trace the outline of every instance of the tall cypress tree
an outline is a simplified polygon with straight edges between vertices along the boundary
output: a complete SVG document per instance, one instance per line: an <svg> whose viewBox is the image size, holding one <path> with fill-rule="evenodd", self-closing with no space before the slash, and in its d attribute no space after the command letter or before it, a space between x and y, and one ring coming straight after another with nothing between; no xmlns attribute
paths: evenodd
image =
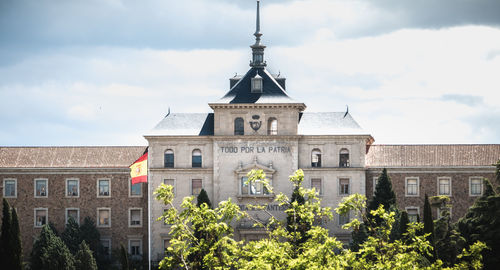
<svg viewBox="0 0 500 270"><path fill-rule="evenodd" d="M5 198L3 198L2 221L1 234L0 239L1 259L2 265L7 269L11 269L8 267L11 267L9 258L11 257L11 253L10 246L10 240L12 221L11 209L9 204Z"/></svg>
<svg viewBox="0 0 500 270"><path fill-rule="evenodd" d="M72 254L75 255L79 249L79 246L82 241L82 237L79 226L76 222L71 216L68 221L68 224L66 224L66 227L61 236L61 238L69 249Z"/></svg>
<svg viewBox="0 0 500 270"><path fill-rule="evenodd" d="M408 214L406 211L402 211L401 214L399 225L399 231L401 236L405 233L409 232L408 231L408 223L410 223L409 219Z"/></svg>
<svg viewBox="0 0 500 270"><path fill-rule="evenodd" d="M389 210L391 207L396 206L396 196L393 190L391 181L386 168L384 168L381 174L378 179L374 195L368 204L367 211L369 215L371 210L376 210L381 205L383 205L385 210Z"/></svg>
<svg viewBox="0 0 500 270"><path fill-rule="evenodd" d="M121 244L120 247L120 259L121 269L124 270L129 270L129 264L128 253L125 248L123 244Z"/></svg>
<svg viewBox="0 0 500 270"><path fill-rule="evenodd" d="M12 218L10 240L10 244L9 248L13 251L11 253L12 257L10 258L5 258L12 261L11 265L12 269L17 270L21 270L22 268L22 246L20 232L18 216L16 211L13 207L12 210Z"/></svg>
<svg viewBox="0 0 500 270"><path fill-rule="evenodd" d="M427 239L432 246L435 246L434 237L435 232L434 231L434 221L432 217L432 211L428 196L429 195L425 194L424 211L424 234L428 234L429 232L429 237L428 235ZM435 255L435 248L433 251L433 255L428 258L431 262L434 261Z"/></svg>
<svg viewBox="0 0 500 270"><path fill-rule="evenodd" d="M204 189L201 189L201 190L198 196L197 197L197 206L199 207L204 203L206 203L209 208L212 208L212 205L207 193Z"/></svg>

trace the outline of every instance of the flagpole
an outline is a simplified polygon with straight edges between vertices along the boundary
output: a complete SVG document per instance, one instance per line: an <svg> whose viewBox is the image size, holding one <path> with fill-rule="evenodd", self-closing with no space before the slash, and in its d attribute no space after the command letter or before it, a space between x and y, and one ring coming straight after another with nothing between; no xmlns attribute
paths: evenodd
<svg viewBox="0 0 500 270"><path fill-rule="evenodd" d="M148 269L151 270L151 184L152 184L149 178L150 173L149 172L149 157L148 159L148 171L147 175L148 181L147 180L148 188Z"/></svg>

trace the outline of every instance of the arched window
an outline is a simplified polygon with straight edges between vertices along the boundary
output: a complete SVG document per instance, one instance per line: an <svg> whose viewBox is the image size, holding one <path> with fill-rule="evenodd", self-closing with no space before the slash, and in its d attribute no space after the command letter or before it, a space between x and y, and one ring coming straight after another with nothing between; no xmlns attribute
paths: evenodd
<svg viewBox="0 0 500 270"><path fill-rule="evenodd" d="M243 118L239 117L235 119L234 124L234 135L244 135L244 122Z"/></svg>
<svg viewBox="0 0 500 270"><path fill-rule="evenodd" d="M312 150L311 161L311 166L314 167L321 167L321 151L318 149L316 148Z"/></svg>
<svg viewBox="0 0 500 270"><path fill-rule="evenodd" d="M173 168L174 166L174 154L173 150L169 149L168 148L165 152L164 157L164 167L167 168Z"/></svg>
<svg viewBox="0 0 500 270"><path fill-rule="evenodd" d="M268 135L277 135L278 133L278 120L276 118L272 117L268 119Z"/></svg>
<svg viewBox="0 0 500 270"><path fill-rule="evenodd" d="M339 167L350 167L349 154L349 153L348 149L344 148L342 148L339 153Z"/></svg>
<svg viewBox="0 0 500 270"><path fill-rule="evenodd" d="M198 149L194 149L192 153L192 167L195 168L201 168L202 166L202 154L200 150Z"/></svg>

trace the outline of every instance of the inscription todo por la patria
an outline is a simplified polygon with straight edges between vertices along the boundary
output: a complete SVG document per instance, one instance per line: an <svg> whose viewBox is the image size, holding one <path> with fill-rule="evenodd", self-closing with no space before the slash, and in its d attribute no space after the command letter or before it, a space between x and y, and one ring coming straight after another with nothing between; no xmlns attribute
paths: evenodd
<svg viewBox="0 0 500 270"><path fill-rule="evenodd" d="M239 153L289 153L292 151L291 150L290 146L286 145L240 145L242 146L234 145L229 145L225 146L220 146L219 149L220 153L236 154Z"/></svg>

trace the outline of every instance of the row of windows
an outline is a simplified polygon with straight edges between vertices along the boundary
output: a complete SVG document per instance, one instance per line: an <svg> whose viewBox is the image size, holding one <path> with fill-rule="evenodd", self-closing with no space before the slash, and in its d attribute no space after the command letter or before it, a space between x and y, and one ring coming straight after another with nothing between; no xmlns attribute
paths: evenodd
<svg viewBox="0 0 500 270"><path fill-rule="evenodd" d="M419 177L405 177L405 196L420 196L420 188ZM451 184L452 186L452 181L451 177L437 177L437 194L450 196L452 195L452 191ZM483 177L475 177L469 177L469 196L481 196L482 194L483 186L482 188ZM373 193L375 193L375 189L378 181L378 177L373 177Z"/></svg>
<svg viewBox="0 0 500 270"><path fill-rule="evenodd" d="M410 222L418 222L420 218L420 209L419 207L409 206L410 207L406 207L405 210L407 212L408 216ZM442 217L444 215L444 211L446 211L449 213L449 217L451 217L452 211L452 209L450 208L438 208L437 211L437 217L438 219Z"/></svg>
<svg viewBox="0 0 500 270"><path fill-rule="evenodd" d="M49 190L48 179L44 178L35 178L34 181L34 198L48 198L49 194ZM65 197L76 197L76 198L80 196L80 183L79 179L75 178L68 178L66 180ZM3 196L9 198L16 198L18 194L17 187L17 179L10 178L4 179L3 186ZM96 183L97 183L97 197L111 197L111 183L110 179L98 179ZM142 192L141 183L139 183L134 185L130 184L129 195L131 197L142 197Z"/></svg>
<svg viewBox="0 0 500 270"><path fill-rule="evenodd" d="M142 208L129 208L128 215L128 227L142 227L143 213ZM106 208L97 208L97 227L102 227L107 228L111 227L111 208ZM34 227L38 228L44 225L48 224L49 215L48 208L34 208ZM68 224L70 217L80 225L80 212L79 208L66 208L65 215L65 223Z"/></svg>
<svg viewBox="0 0 500 270"><path fill-rule="evenodd" d="M142 254L142 239L137 239L133 238L135 239L128 239L128 253L132 255L133 256L141 256ZM101 239L100 241L103 248L104 254L111 256L112 246L112 244L111 239Z"/></svg>
<svg viewBox="0 0 500 270"><path fill-rule="evenodd" d="M350 167L349 150L345 148L342 148L339 152L339 167L344 168L346 167ZM311 167L322 167L321 156L322 156L321 151L320 149L316 148L312 150L311 155Z"/></svg>
<svg viewBox="0 0 500 270"><path fill-rule="evenodd" d="M192 152L192 167L195 168L201 168L202 166L202 154L201 150L195 148ZM167 168L174 168L174 151L171 149L167 149L164 154L164 167Z"/></svg>
<svg viewBox="0 0 500 270"><path fill-rule="evenodd" d="M269 117L267 123L267 134L270 135L278 135L278 120L274 117ZM244 135L245 133L244 128L245 130L244 119L241 117L237 117L234 121L234 135Z"/></svg>

